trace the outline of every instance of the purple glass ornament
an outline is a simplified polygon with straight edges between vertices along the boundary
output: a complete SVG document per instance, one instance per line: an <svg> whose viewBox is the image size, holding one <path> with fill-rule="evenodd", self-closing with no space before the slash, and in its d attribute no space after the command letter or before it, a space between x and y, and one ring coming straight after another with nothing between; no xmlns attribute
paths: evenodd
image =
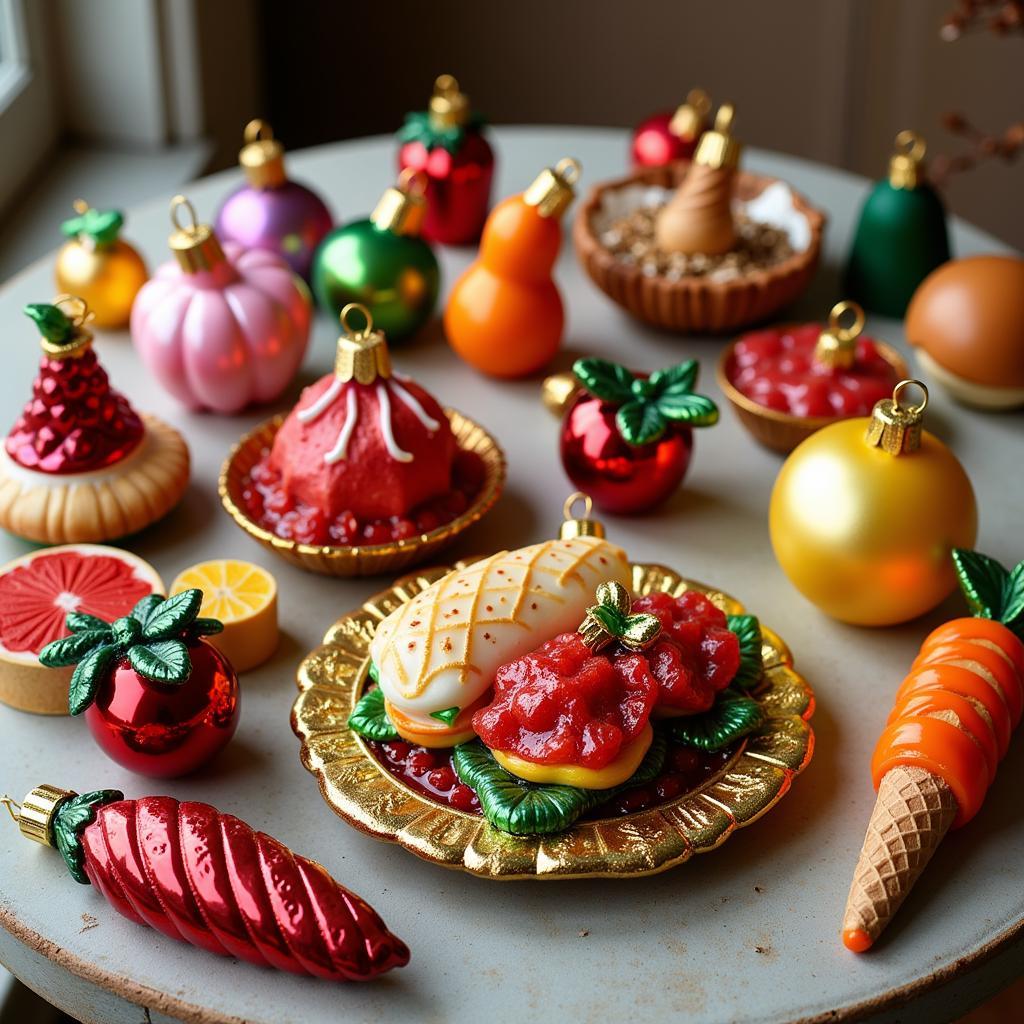
<svg viewBox="0 0 1024 1024"><path fill-rule="evenodd" d="M297 274L308 280L314 251L319 243L332 227L332 216L323 201L306 186L291 180L272 187L259 189L247 183L226 199L217 216L215 230L218 238L235 241L246 248L258 248L275 252L286 260Z"/></svg>

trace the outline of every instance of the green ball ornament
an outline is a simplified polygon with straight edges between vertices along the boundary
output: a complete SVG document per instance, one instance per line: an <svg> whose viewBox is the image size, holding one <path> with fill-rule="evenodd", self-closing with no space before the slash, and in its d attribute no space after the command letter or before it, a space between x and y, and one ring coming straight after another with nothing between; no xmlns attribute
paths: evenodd
<svg viewBox="0 0 1024 1024"><path fill-rule="evenodd" d="M914 291L930 272L950 259L945 209L937 193L923 180L921 163L925 152L925 141L913 132L903 131L896 137L896 151L890 161L889 178L876 184L862 208L846 271L844 292L871 312L896 318L903 317Z"/></svg>
<svg viewBox="0 0 1024 1024"><path fill-rule="evenodd" d="M404 174L399 186L387 189L370 218L334 228L325 237L314 254L311 282L318 303L336 317L348 303L361 303L370 310L374 324L392 341L399 341L412 335L426 323L435 309L440 285L440 269L433 249L418 235L426 208L422 188L416 174Z"/></svg>

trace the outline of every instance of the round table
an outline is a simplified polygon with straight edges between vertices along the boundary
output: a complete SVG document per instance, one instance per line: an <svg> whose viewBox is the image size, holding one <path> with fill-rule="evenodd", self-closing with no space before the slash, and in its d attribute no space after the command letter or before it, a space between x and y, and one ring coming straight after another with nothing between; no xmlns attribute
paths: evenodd
<svg viewBox="0 0 1024 1024"><path fill-rule="evenodd" d="M80 790L114 786L133 796L156 792L214 803L313 858L371 903L412 948L412 964L371 984L340 987L216 958L123 920L90 888L74 884L56 853L26 843L10 823L0 833L0 959L28 985L82 1021L499 1020L686 1019L690 1022L896 1019L945 1022L1018 976L1022 963L1024 827L1015 780L1024 770L1024 744L1012 750L972 827L949 836L883 941L867 956L856 958L841 946L837 933L850 877L873 801L867 761L896 689L927 630L963 608L955 596L927 619L892 629L860 630L825 619L787 583L769 549L766 509L780 458L755 446L724 402L720 426L700 433L685 489L656 513L631 519L606 518L609 535L639 561L659 561L734 594L786 639L818 698L815 759L778 806L716 851L663 874L630 881L491 882L442 869L355 831L331 813L298 758L299 745L289 726L296 665L336 617L390 582L316 577L276 560L241 532L220 508L215 485L221 461L236 438L276 408L229 417L188 413L149 380L125 335L105 335L96 345L116 387L184 432L193 450L194 476L185 500L167 519L126 542L170 580L185 566L214 555L253 559L273 570L280 585L281 645L273 661L243 678L243 719L233 744L207 770L191 778L157 783L122 770L99 753L81 720L35 717L0 706L0 784L17 798L42 781ZM452 557L526 544L552 535L569 489L557 459L555 424L539 402L539 379L502 384L477 375L453 356L437 328L392 354L399 367L495 433L510 457L507 491L495 511L452 549ZM980 548L1007 562L1022 557L1020 510L1024 505L1020 414L984 415L955 406L936 387L928 422L956 451L971 473L981 508ZM570 320L560 368L578 354L599 354L649 369L697 356L703 389L717 397L712 368L723 341L669 336L633 322L585 280L568 245L557 269ZM787 180L829 212L824 265L794 316L821 320L839 294L837 274L866 185L860 178L794 159L751 150L746 166ZM541 168L568 154L582 161L585 186L623 173L628 145L623 130L496 128L499 196L522 190ZM366 215L394 175L394 142L379 137L290 154L290 172L322 189L341 220ZM29 394L37 356L34 327L19 313L24 303L50 300L54 288L48 259L28 268L0 290L6 365L0 387L5 426ZM129 212L126 233L154 265L167 258L167 196ZM290 408L300 388L331 368L337 324L320 316L300 379L278 407ZM240 176L229 171L185 189L204 220ZM957 255L1006 248L959 222L952 228ZM447 249L440 252L446 288L472 257L472 251ZM904 347L900 323L871 319L867 330ZM2 562L29 549L28 543L2 536Z"/></svg>

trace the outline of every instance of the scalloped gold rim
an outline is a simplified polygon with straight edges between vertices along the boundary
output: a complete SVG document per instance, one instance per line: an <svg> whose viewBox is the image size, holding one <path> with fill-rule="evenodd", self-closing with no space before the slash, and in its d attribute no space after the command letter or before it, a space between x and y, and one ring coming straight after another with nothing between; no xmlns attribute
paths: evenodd
<svg viewBox="0 0 1024 1024"><path fill-rule="evenodd" d="M503 450L494 438L476 422L453 409L445 409L456 440L462 450L475 452L483 461L485 474L480 493L474 503L457 518L425 534L388 544L356 546L318 546L281 538L251 520L240 506L236 496L242 475L249 471L261 452L270 445L286 414L279 414L261 423L235 444L222 466L218 482L218 491L223 507L239 527L264 547L297 566L320 574L351 577L394 572L426 560L487 514L501 495L506 477L506 462Z"/></svg>
<svg viewBox="0 0 1024 1024"><path fill-rule="evenodd" d="M297 671L299 694L292 708L291 725L301 742L301 763L317 778L325 801L344 821L377 838L397 843L426 861L491 879L633 877L658 873L719 846L737 829L750 824L776 805L811 759L815 740L809 723L815 699L805 680L793 670L790 652L780 637L765 626L762 657L767 685L757 695L766 715L765 724L742 745L723 768L697 788L651 810L620 817L581 822L555 837L514 837L498 831L480 817L444 807L414 792L387 772L371 756L361 738L347 728L347 718L361 694L369 661L369 645L377 625L386 615L450 570L445 566L406 576L333 624L322 645L305 657ZM730 615L743 613L743 606L732 597L657 565L633 565L633 588L639 594L662 591L675 595L691 589L705 594Z"/></svg>

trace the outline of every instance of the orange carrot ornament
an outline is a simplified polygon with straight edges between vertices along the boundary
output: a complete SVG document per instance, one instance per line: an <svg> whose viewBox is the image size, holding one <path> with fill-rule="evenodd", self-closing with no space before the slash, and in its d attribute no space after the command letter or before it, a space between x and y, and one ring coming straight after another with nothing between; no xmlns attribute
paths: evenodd
<svg viewBox="0 0 1024 1024"><path fill-rule="evenodd" d="M872 757L872 775L878 794L848 896L842 934L844 945L858 954L869 949L904 900L949 828L964 825L978 812L1024 706L1024 561L1009 572L994 560L977 552L954 548L953 558L959 582L974 616L951 620L929 634L896 696L895 705Z"/></svg>

